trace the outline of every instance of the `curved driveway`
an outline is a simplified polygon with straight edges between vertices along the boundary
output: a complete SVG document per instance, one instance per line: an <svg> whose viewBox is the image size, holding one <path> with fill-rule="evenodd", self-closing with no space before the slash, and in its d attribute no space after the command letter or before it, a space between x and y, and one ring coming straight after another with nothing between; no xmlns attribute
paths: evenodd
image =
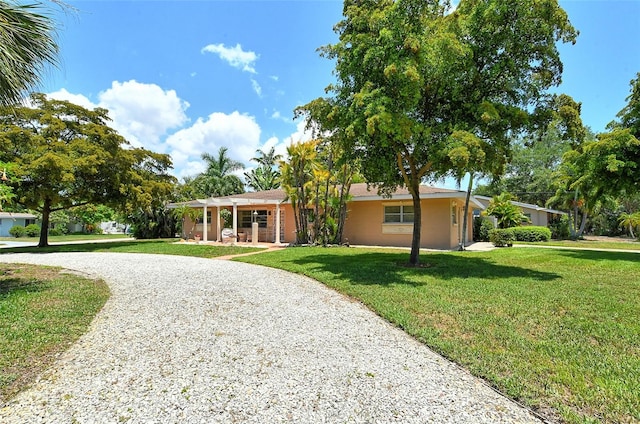
<svg viewBox="0 0 640 424"><path fill-rule="evenodd" d="M33 386L0 409L2 423L280 423L540 423L531 413L494 392L479 380L439 356L360 305L310 279L280 271L241 263L185 257L112 253L0 254L0 261L57 265L104 278L112 289L112 296L93 322L89 332L59 358L58 362Z"/></svg>

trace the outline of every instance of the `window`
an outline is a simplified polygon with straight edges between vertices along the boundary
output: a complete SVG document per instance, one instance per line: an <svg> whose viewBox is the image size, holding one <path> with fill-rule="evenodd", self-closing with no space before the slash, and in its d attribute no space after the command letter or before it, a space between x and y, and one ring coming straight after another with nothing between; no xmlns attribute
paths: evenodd
<svg viewBox="0 0 640 424"><path fill-rule="evenodd" d="M384 206L384 223L414 223L414 207L405 205L396 205L392 206Z"/></svg>
<svg viewBox="0 0 640 424"><path fill-rule="evenodd" d="M249 210L243 210L239 212L239 228L251 228L254 221L259 223L259 228L267 228L267 220L268 212L265 210L255 210L257 211ZM255 211L257 214L253 215Z"/></svg>
<svg viewBox="0 0 640 424"><path fill-rule="evenodd" d="M455 201L453 204L452 202L451 215L452 225L457 225L458 223L458 209L457 204Z"/></svg>
<svg viewBox="0 0 640 424"><path fill-rule="evenodd" d="M36 220L34 219L27 219L29 218L25 219L25 226L32 225L32 224L36 224Z"/></svg>
<svg viewBox="0 0 640 424"><path fill-rule="evenodd" d="M211 224L212 220L211 222L212 217L212 213L211 211L207 211L207 224ZM203 218L201 217L199 217L196 223L199 224L203 224Z"/></svg>

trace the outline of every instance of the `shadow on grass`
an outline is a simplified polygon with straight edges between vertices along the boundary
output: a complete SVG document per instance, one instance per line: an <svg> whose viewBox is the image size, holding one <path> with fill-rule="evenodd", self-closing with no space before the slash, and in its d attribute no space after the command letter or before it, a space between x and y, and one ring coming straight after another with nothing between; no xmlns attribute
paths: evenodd
<svg viewBox="0 0 640 424"><path fill-rule="evenodd" d="M119 248L124 248L132 246L132 241L123 241L121 242L97 242L75 243L52 245L42 248L32 246L24 247L4 248L0 249L0 254L9 253L46 253L69 252L89 252L115 250ZM143 243L149 246L154 244L161 245L166 244L169 242L162 240L138 240L134 243Z"/></svg>
<svg viewBox="0 0 640 424"><path fill-rule="evenodd" d="M497 280L508 279L528 279L540 281L552 281L561 279L561 275L548 271L540 271L514 266L498 264L484 258L450 254L430 254L421 256L421 267L407 267L408 255L379 252L365 252L348 255L324 254L306 255L302 258L288 260L293 264L304 269L307 275L314 273L329 273L356 284L369 285L381 285L404 284L416 286L427 284L430 279L452 280L457 279Z"/></svg>
<svg viewBox="0 0 640 424"><path fill-rule="evenodd" d="M621 252L609 251L585 250L579 250L559 249L555 252L562 256L569 257L574 259L596 261L602 260L634 262L640 264L640 253Z"/></svg>
<svg viewBox="0 0 640 424"><path fill-rule="evenodd" d="M19 278L5 278L0 280L0 298L11 294L22 293L28 293L41 292L47 290L50 286L50 284L38 280Z"/></svg>

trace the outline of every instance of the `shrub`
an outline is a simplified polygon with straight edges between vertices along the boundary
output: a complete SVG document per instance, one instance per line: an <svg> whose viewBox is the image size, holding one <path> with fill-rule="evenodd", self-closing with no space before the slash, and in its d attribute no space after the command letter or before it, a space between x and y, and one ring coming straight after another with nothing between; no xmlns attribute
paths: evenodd
<svg viewBox="0 0 640 424"><path fill-rule="evenodd" d="M12 227L9 230L9 234L17 238L24 237L26 234L26 230L24 226L17 225Z"/></svg>
<svg viewBox="0 0 640 424"><path fill-rule="evenodd" d="M55 227L49 229L49 235L52 236L58 236L63 235L62 231L57 227Z"/></svg>
<svg viewBox="0 0 640 424"><path fill-rule="evenodd" d="M493 222L489 219L480 215L479 217L474 218L473 227L473 240L477 242L485 242L489 241L489 232L494 229Z"/></svg>
<svg viewBox="0 0 640 424"><path fill-rule="evenodd" d="M548 224L552 234L552 238L561 240L570 239L570 225L569 216L565 214L553 220Z"/></svg>
<svg viewBox="0 0 640 424"><path fill-rule="evenodd" d="M530 242L547 241L551 240L551 231L549 228L540 226L522 226L510 228L513 233L516 241Z"/></svg>
<svg viewBox="0 0 640 424"><path fill-rule="evenodd" d="M515 228L508 228L506 229L493 229L489 231L489 240L497 247L511 246L516 239L513 230Z"/></svg>
<svg viewBox="0 0 640 424"><path fill-rule="evenodd" d="M35 237L39 236L40 232L40 228L41 227L36 224L31 224L25 227L26 236L30 237Z"/></svg>

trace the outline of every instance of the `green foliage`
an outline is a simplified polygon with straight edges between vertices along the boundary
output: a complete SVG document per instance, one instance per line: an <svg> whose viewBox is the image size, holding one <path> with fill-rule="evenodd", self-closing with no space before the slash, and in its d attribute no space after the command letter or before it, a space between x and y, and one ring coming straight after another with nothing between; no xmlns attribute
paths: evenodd
<svg viewBox="0 0 640 424"><path fill-rule="evenodd" d="M489 231L489 240L494 246L499 247L510 246L516 241L516 237L513 231L511 231L515 228L497 228Z"/></svg>
<svg viewBox="0 0 640 424"><path fill-rule="evenodd" d="M28 3L13 1L0 1L0 32L2 39L0 46L0 105L12 105L21 102L25 94L40 83L48 65L57 65L58 46L55 39L55 24L49 11L45 10L44 3L38 0ZM63 5L62 1L55 4Z"/></svg>
<svg viewBox="0 0 640 424"><path fill-rule="evenodd" d="M141 209L128 216L128 222L130 222L132 227L132 235L137 239L146 239L171 238L175 236L176 232L176 221L173 215L163 207L158 207L150 210Z"/></svg>
<svg viewBox="0 0 640 424"><path fill-rule="evenodd" d="M25 227L25 232L27 237L37 237L40 233L40 226L36 224L30 224Z"/></svg>
<svg viewBox="0 0 640 424"><path fill-rule="evenodd" d="M276 189L280 187L280 171L276 168L282 158L281 155L275 153L275 147L271 147L268 153L261 150L256 150L258 156L251 159L259 164L259 166L249 172L244 173L247 185L255 191L262 191Z"/></svg>
<svg viewBox="0 0 640 424"><path fill-rule="evenodd" d="M493 197L485 211L486 215L493 216L497 219L498 228L508 228L518 226L525 222L530 221L522 212L521 208L513 204L514 197L509 193L505 192Z"/></svg>
<svg viewBox="0 0 640 424"><path fill-rule="evenodd" d="M509 155L511 134L531 129L542 124L549 105L545 90L560 82L562 68L556 42L575 42L577 33L556 1L538 3L522 0L461 1L455 12L449 13L447 2L415 0L372 2L346 1L343 13L345 18L335 26L340 41L321 49L322 54L336 63L337 82L326 89L332 97L317 99L302 108L321 129L338 135L345 152L362 163L362 173L366 180L378 186L382 193L389 193L399 186L406 186L414 200L415 216L410 263L418 265L421 225L419 186L422 181L436 179L452 172L458 177L466 173L500 173Z"/></svg>
<svg viewBox="0 0 640 424"><path fill-rule="evenodd" d="M551 231L551 238L558 240L565 240L570 238L570 225L569 221L570 219L568 215L561 215L560 217L553 220L549 223L549 228Z"/></svg>
<svg viewBox="0 0 640 424"><path fill-rule="evenodd" d="M489 241L489 232L494 229L494 225L492 221L487 218L482 216L474 217L473 228L473 240L477 242L485 242Z"/></svg>
<svg viewBox="0 0 640 424"><path fill-rule="evenodd" d="M207 169L188 182L191 187L191 193L197 198L214 197L218 197L241 193L245 192L243 181L232 172L244 169L243 164L230 158L227 153L229 148L221 146L216 157L208 153L203 153L202 158L206 163Z"/></svg>
<svg viewBox="0 0 640 424"><path fill-rule="evenodd" d="M635 78L631 80L630 84L631 88L629 96L626 99L627 103L625 106L617 115L620 120L617 122L613 122L609 124L609 129L620 128L627 128L636 139L640 139L640 72L638 72Z"/></svg>
<svg viewBox="0 0 640 424"><path fill-rule="evenodd" d="M349 199L349 191L355 175L354 166L344 159L339 145L326 140L317 139L302 143L293 144L287 149L288 155L287 161L281 161L281 174L282 186L293 206L296 229L296 243L301 244L313 243L325 245L341 243L343 230L347 212L346 204Z"/></svg>
<svg viewBox="0 0 640 424"><path fill-rule="evenodd" d="M634 232L634 228L637 232L640 227L640 210L639 212L629 213L624 213L620 215L619 222L620 226L625 228L629 230L631 237L635 237ZM640 232L637 233L637 235L640 236Z"/></svg>
<svg viewBox="0 0 640 424"><path fill-rule="evenodd" d="M547 242L551 240L551 236L552 234L550 229L546 227L540 226L521 226L519 227L513 227L508 229L513 233L516 241L531 242Z"/></svg>
<svg viewBox="0 0 640 424"><path fill-rule="evenodd" d="M220 212L220 216L222 221L221 225L222 224L223 228L231 228L232 224L232 212L228 209L221 209Z"/></svg>
<svg viewBox="0 0 640 424"><path fill-rule="evenodd" d="M26 235L26 228L23 226L19 225L15 225L9 229L9 234L14 237L17 238L25 237Z"/></svg>
<svg viewBox="0 0 640 424"><path fill-rule="evenodd" d="M90 204L103 204L125 212L140 208L149 209L163 204L172 192L175 178L167 174L171 164L170 157L138 148L129 148L125 139L107 125L109 118L106 110L98 108L92 111L66 101L48 100L44 94L33 94L31 100L32 107L16 106L0 108L0 161L15 162L14 172L17 179L12 183L18 205L42 213L42 226L47 229L52 212ZM47 231L41 233L39 245L47 245Z"/></svg>

